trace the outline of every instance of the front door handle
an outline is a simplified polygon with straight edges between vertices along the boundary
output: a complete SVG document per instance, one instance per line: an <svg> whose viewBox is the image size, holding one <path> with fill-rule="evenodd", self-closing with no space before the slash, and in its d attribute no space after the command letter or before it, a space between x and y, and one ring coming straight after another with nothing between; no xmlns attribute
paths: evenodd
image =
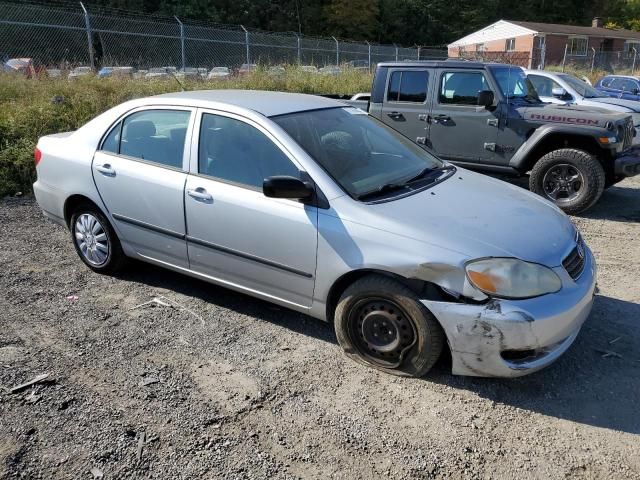
<svg viewBox="0 0 640 480"><path fill-rule="evenodd" d="M394 111L387 114L391 119L398 120L404 119L403 113Z"/></svg>
<svg viewBox="0 0 640 480"><path fill-rule="evenodd" d="M213 201L213 198L203 187L199 187L195 189L188 189L187 192L188 195L197 200L202 202L209 203Z"/></svg>
<svg viewBox="0 0 640 480"><path fill-rule="evenodd" d="M107 163L102 165L97 165L95 166L96 170L103 174L107 176L114 176L116 175L116 171L112 168L110 164Z"/></svg>

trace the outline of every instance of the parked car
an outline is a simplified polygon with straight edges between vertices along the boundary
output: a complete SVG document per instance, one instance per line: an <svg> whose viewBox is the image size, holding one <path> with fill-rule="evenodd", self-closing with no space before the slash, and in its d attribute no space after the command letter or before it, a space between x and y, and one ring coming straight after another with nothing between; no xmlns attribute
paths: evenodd
<svg viewBox="0 0 640 480"><path fill-rule="evenodd" d="M187 67L176 71L175 76L179 78L200 79L206 77L208 72L206 68Z"/></svg>
<svg viewBox="0 0 640 480"><path fill-rule="evenodd" d="M69 79L73 79L89 75L93 73L93 69L91 67L85 66L79 66L81 67L76 67L69 73L68 78Z"/></svg>
<svg viewBox="0 0 640 480"><path fill-rule="evenodd" d="M243 63L238 70L238 75L244 75L248 74L253 71L257 70L258 68L257 64L253 64Z"/></svg>
<svg viewBox="0 0 640 480"><path fill-rule="evenodd" d="M46 216L71 230L70 238L81 260L95 272L110 273L121 267L128 256L261 298L334 324L338 341L350 358L397 375L422 376L434 365L443 348L450 347L454 374L515 377L536 371L555 361L573 342L591 309L596 281L594 257L567 216L553 204L516 186L448 164L364 112L324 97L274 92L212 90L174 93L129 101L105 112L76 131L41 137L35 152L37 176L33 191Z"/></svg>
<svg viewBox="0 0 640 480"><path fill-rule="evenodd" d="M230 77L231 76L231 72L229 68L227 67L213 67L209 72L207 76L208 79L225 79Z"/></svg>
<svg viewBox="0 0 640 480"><path fill-rule="evenodd" d="M565 105L575 105L587 107L599 107L609 111L623 112L631 115L635 129L640 130L640 103L630 100L614 98L607 95L570 74L535 70L527 70L527 77L532 83L538 95L543 102ZM640 142L640 135L635 135L633 143Z"/></svg>
<svg viewBox="0 0 640 480"><path fill-rule="evenodd" d="M129 66L112 66L110 67L104 67L99 70L97 74L98 78L115 77L133 77L134 68Z"/></svg>
<svg viewBox="0 0 640 480"><path fill-rule="evenodd" d="M347 66L356 70L360 71L364 71L368 72L370 70L370 66L368 60L354 60L347 62Z"/></svg>
<svg viewBox="0 0 640 480"><path fill-rule="evenodd" d="M374 77L372 95L368 108L370 114L452 163L480 170L515 175L529 175L529 189L553 202L568 213L580 213L595 204L605 189L626 177L640 174L640 152L631 146L636 131L630 115L583 107L555 105L542 102L521 68L507 65L448 60L444 61L392 62L379 64ZM353 105L362 108L362 101Z"/></svg>
<svg viewBox="0 0 640 480"><path fill-rule="evenodd" d="M41 66L37 67L35 66L32 58L11 58L5 62L5 66L10 67L14 72L20 73L24 75L28 78L32 78L37 76L42 73L46 72L45 68Z"/></svg>
<svg viewBox="0 0 640 480"><path fill-rule="evenodd" d="M168 67L157 67L149 68L147 73L145 75L144 79L160 79L173 77L177 71L176 67L166 66Z"/></svg>
<svg viewBox="0 0 640 480"><path fill-rule="evenodd" d="M595 87L599 90L611 97L636 101L640 101L640 77L617 75L608 75L597 81Z"/></svg>
<svg viewBox="0 0 640 480"><path fill-rule="evenodd" d="M340 67L333 65L329 65L319 69L319 73L321 74L330 75L339 75L342 71Z"/></svg>
<svg viewBox="0 0 640 480"><path fill-rule="evenodd" d="M272 66L267 69L267 75L272 76L281 76L285 74L286 72L285 68L281 66Z"/></svg>
<svg viewBox="0 0 640 480"><path fill-rule="evenodd" d="M309 73L315 74L319 73L318 69L316 66L310 65L303 65L299 67L301 71Z"/></svg>

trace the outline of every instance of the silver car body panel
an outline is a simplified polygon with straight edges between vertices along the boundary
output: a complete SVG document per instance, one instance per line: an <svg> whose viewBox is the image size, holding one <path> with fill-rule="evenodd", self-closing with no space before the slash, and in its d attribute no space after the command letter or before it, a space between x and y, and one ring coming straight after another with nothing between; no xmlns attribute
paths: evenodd
<svg viewBox="0 0 640 480"><path fill-rule="evenodd" d="M566 215L549 202L518 187L460 168L451 178L424 191L393 201L368 204L351 199L289 135L267 116L291 112L343 106L340 102L321 97L271 92L208 91L178 93L130 101L103 113L75 132L43 137L38 145L43 154L33 192L46 215L64 225L64 204L73 194L92 200L110 219L127 255L249 294L328 321L331 315L327 304L333 287L343 276L359 271L374 271L435 283L460 301L422 300L444 328L454 359L454 373L491 376L513 376L533 371L549 363L570 345L590 309L596 270L592 259L577 283L562 268L562 261L575 246L575 228ZM330 202L328 210L290 200L266 198L259 190L243 187L198 174L198 133L202 112L233 117L254 126L270 138L300 170L308 174ZM102 138L116 122L138 110L159 108L189 109L193 111L186 138L182 171L118 155L96 151ZM564 283L561 292L529 300L492 300L469 283L463 266L474 258L509 256L554 267ZM541 358L511 366L499 356L502 348L548 350ZM202 187L211 195L211 202L194 199L187 191ZM489 327L503 340L488 342L480 332ZM107 164L117 172L115 176L105 175L95 167Z"/></svg>

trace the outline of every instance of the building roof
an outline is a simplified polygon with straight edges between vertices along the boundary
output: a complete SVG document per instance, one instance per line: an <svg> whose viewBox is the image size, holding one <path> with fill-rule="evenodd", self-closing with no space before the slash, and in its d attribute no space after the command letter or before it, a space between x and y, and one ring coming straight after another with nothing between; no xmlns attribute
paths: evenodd
<svg viewBox="0 0 640 480"><path fill-rule="evenodd" d="M162 94L151 98L161 99L179 105L215 108L216 104L230 105L254 111L266 116L273 116L302 111L335 107L344 107L346 104L327 98L314 95L268 91L248 90L199 90Z"/></svg>
<svg viewBox="0 0 640 480"><path fill-rule="evenodd" d="M508 20L500 20L492 24L455 41L447 46L450 47L457 47L516 37L524 35L543 34L579 35L634 40L640 40L640 32L623 29L617 29L599 28L588 26L581 26L522 21Z"/></svg>
<svg viewBox="0 0 640 480"><path fill-rule="evenodd" d="M581 26L545 23L507 20L507 22L541 33L551 33L574 35L580 35L612 38L633 39L640 39L640 32L623 29L618 29L600 28L589 26Z"/></svg>

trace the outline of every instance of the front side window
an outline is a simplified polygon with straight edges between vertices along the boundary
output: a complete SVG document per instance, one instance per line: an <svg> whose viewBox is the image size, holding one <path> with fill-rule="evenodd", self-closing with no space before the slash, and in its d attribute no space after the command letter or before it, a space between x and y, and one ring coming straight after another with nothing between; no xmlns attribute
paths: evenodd
<svg viewBox="0 0 640 480"><path fill-rule="evenodd" d="M190 111L170 110L145 110L133 114L124 119L122 129L119 152L120 154L170 167L182 169L186 133L190 116Z"/></svg>
<svg viewBox="0 0 640 480"><path fill-rule="evenodd" d="M412 70L408 71L396 71L392 73L389 83L389 89L387 97L387 101L393 101L419 103L424 103L427 95L428 75L428 71L421 71Z"/></svg>
<svg viewBox="0 0 640 480"><path fill-rule="evenodd" d="M530 80L539 96L547 97L551 97L553 95L552 90L555 88L561 88L559 84L550 78L538 75L530 74L526 77Z"/></svg>
<svg viewBox="0 0 640 480"><path fill-rule="evenodd" d="M390 185L402 189L404 184L418 175L443 166L442 162L410 140L372 117L355 108L331 108L322 110L308 111L278 116L271 118L277 123L346 191L353 197L358 198L377 192L382 193Z"/></svg>
<svg viewBox="0 0 640 480"><path fill-rule="evenodd" d="M617 78L611 83L611 88L619 90L626 92L635 92L638 88L638 84L634 81L630 79L622 78Z"/></svg>
<svg viewBox="0 0 640 480"><path fill-rule="evenodd" d="M568 74L557 74L567 83L581 96L585 98L607 98L607 96L596 89L590 85L580 79Z"/></svg>
<svg viewBox="0 0 640 480"><path fill-rule="evenodd" d="M473 105L477 105L479 91L490 89L483 72L467 71L462 72L446 72L442 74L439 92L439 103L444 104Z"/></svg>
<svg viewBox="0 0 640 480"><path fill-rule="evenodd" d="M522 68L518 67L502 66L497 67L489 67L493 76L496 81L503 96L510 99L517 98L523 98L532 101L539 102L539 98L536 90Z"/></svg>
<svg viewBox="0 0 640 480"><path fill-rule="evenodd" d="M227 117L205 113L202 118L199 141L198 173L225 181L256 189L262 189L264 179L271 176L280 175L299 177L300 171L274 142L256 128L242 121Z"/></svg>
<svg viewBox="0 0 640 480"><path fill-rule="evenodd" d="M587 38L583 37L571 37L569 40L568 50L567 54L574 56L586 56L587 52L588 43Z"/></svg>

